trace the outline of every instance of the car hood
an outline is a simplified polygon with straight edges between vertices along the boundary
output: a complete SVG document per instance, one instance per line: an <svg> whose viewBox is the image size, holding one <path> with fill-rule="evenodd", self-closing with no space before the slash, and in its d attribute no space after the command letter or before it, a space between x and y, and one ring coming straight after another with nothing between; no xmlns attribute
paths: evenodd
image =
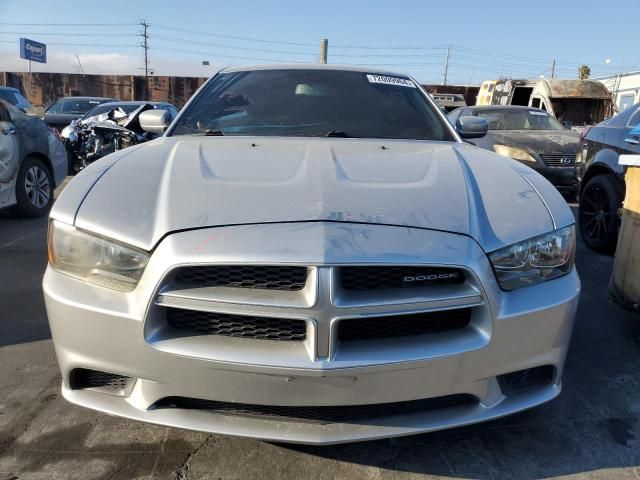
<svg viewBox="0 0 640 480"><path fill-rule="evenodd" d="M488 136L493 140L493 144L501 144L513 147L523 148L533 153L542 154L576 154L580 144L580 137L578 133L568 130L516 130L508 131L494 130L489 132Z"/></svg>
<svg viewBox="0 0 640 480"><path fill-rule="evenodd" d="M108 156L90 166L82 177L92 184L74 214L76 226L150 251L167 233L197 228L262 223L320 221L353 222L439 230L472 236L487 252L551 230L559 222L574 223L561 196L533 171L501 156L461 143L392 140L250 137L198 137L180 136L163 138L144 144L128 155L119 155L117 162ZM57 211L55 207L51 217L69 218L70 212ZM64 201L64 191L58 203L68 206L72 201Z"/></svg>

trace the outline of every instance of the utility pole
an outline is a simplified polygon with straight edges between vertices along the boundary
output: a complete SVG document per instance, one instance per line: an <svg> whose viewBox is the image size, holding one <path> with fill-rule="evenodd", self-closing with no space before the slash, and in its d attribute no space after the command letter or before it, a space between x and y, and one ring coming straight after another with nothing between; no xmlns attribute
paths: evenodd
<svg viewBox="0 0 640 480"><path fill-rule="evenodd" d="M144 59L145 67L144 65L145 77L145 86L146 96L145 100L149 100L149 73L148 50L149 49L148 42L148 37L149 39L148 30L149 25L144 19L140 21L141 28L142 26L142 31L140 35L143 39L141 45L144 50Z"/></svg>
<svg viewBox="0 0 640 480"><path fill-rule="evenodd" d="M77 61L81 71L82 75L86 74L85 73L78 54L76 54Z"/></svg>
<svg viewBox="0 0 640 480"><path fill-rule="evenodd" d="M552 63L551 72L551 77L552 79L555 78L555 72L556 60L554 59Z"/></svg>
<svg viewBox="0 0 640 480"><path fill-rule="evenodd" d="M444 71L444 76L443 85L446 86L447 84L450 55L450 51L451 47L447 47L447 51L445 60Z"/></svg>
<svg viewBox="0 0 640 480"><path fill-rule="evenodd" d="M328 46L328 39L321 39L320 44L320 60L319 60L321 64L327 64Z"/></svg>

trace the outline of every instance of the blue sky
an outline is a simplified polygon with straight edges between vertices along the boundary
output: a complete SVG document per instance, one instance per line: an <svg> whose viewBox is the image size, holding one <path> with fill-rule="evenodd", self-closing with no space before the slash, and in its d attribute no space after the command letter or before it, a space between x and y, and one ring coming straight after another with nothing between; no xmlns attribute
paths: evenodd
<svg viewBox="0 0 640 480"><path fill-rule="evenodd" d="M320 38L329 39L329 63L356 63L409 73L423 83L442 83L446 50L450 46L449 83L476 84L487 78L550 76L552 60L556 59L556 75L562 78L576 77L578 64L585 63L591 66L593 76L619 73L640 67L640 53L630 40L632 32L621 19L638 17L640 6L639 0L610 0L605 3L571 0L524 2L458 0L454 2L402 1L262 1L217 1L185 0L169 2L139 0L71 1L0 0L0 70L26 69L26 62L17 58L18 38L24 36L48 43L48 65L34 65L34 71L80 71L80 64L86 73L140 73L143 61L138 22L144 18L149 24L151 66L157 74L209 75L220 66L279 61L317 61ZM208 60L211 66L202 66L202 60Z"/></svg>

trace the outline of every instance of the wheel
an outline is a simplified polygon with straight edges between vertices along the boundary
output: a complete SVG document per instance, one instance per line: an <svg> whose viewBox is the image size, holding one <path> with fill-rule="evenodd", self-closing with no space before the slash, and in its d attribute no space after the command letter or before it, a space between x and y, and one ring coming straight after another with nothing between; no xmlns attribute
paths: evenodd
<svg viewBox="0 0 640 480"><path fill-rule="evenodd" d="M610 254L615 251L619 228L619 218L618 211L622 204L622 195L612 177L608 175L598 175L589 180L580 197L578 215L579 228L584 242L589 248L600 253Z"/></svg>
<svg viewBox="0 0 640 480"><path fill-rule="evenodd" d="M49 170L43 162L37 158L33 157L27 157L22 163L19 170L16 181L16 192L17 204L15 209L20 216L33 218L42 216L47 213L53 202L53 195L54 185L52 176Z"/></svg>

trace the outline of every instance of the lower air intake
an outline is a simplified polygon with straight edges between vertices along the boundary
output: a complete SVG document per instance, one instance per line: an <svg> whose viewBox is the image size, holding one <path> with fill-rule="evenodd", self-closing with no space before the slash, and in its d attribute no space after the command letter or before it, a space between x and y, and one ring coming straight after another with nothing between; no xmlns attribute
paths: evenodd
<svg viewBox="0 0 640 480"><path fill-rule="evenodd" d="M478 401L475 396L467 394L456 394L447 396L402 402L362 405L334 406L283 406L244 404L206 400L184 397L167 397L156 402L152 408L160 409L165 408L172 408L207 411L218 414L261 418L280 421L319 423L339 423L423 412L460 406L475 405Z"/></svg>
<svg viewBox="0 0 640 480"><path fill-rule="evenodd" d="M99 389L111 394L120 395L124 395L134 379L129 377L95 370L78 368L73 370L70 374L70 385L72 390L89 389Z"/></svg>

